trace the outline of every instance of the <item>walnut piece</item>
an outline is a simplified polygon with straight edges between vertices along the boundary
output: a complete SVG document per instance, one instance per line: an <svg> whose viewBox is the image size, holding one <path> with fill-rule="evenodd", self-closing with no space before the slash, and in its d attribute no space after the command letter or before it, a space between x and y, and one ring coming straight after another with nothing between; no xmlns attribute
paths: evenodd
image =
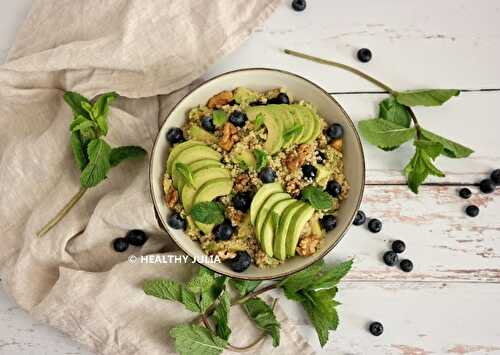
<svg viewBox="0 0 500 355"><path fill-rule="evenodd" d="M178 200L178 196L177 192L174 187L171 186L168 191L167 195L166 196L166 203L169 208L173 208L176 204Z"/></svg>
<svg viewBox="0 0 500 355"><path fill-rule="evenodd" d="M309 144L301 144L298 148L298 154L299 158L305 160L312 156L313 150L313 146Z"/></svg>
<svg viewBox="0 0 500 355"><path fill-rule="evenodd" d="M294 197L296 197L298 196L300 192L300 187L299 189L300 184L299 180L296 178L287 182L285 187L287 192Z"/></svg>
<svg viewBox="0 0 500 355"><path fill-rule="evenodd" d="M312 145L306 144L302 144L298 147L297 152L291 151L285 159L285 163L289 171L294 171L304 164L305 161L311 156L313 152Z"/></svg>
<svg viewBox="0 0 500 355"><path fill-rule="evenodd" d="M221 260L225 260L232 259L236 257L236 252L231 251L227 250L219 250L218 252L217 250L217 255Z"/></svg>
<svg viewBox="0 0 500 355"><path fill-rule="evenodd" d="M232 123L228 122L227 121L224 125L223 130L223 134L220 140L219 141L219 146L223 149L227 151L231 150L233 145L239 140L239 138L237 134L237 129Z"/></svg>
<svg viewBox="0 0 500 355"><path fill-rule="evenodd" d="M207 107L211 109L216 108L218 108L227 104L231 101L233 100L233 95L231 91L223 91L211 97L207 103Z"/></svg>
<svg viewBox="0 0 500 355"><path fill-rule="evenodd" d="M241 222L242 216L243 218L243 213L237 210L232 206L230 206L226 208L226 214L229 219L234 226L239 226Z"/></svg>
<svg viewBox="0 0 500 355"><path fill-rule="evenodd" d="M337 138L339 139L335 139L330 142L330 146L337 150L337 151L342 152L343 141L342 138Z"/></svg>
<svg viewBox="0 0 500 355"><path fill-rule="evenodd" d="M250 178L248 174L239 174L241 175L237 175L234 180L234 188L235 192L239 192L244 191L249 187Z"/></svg>
<svg viewBox="0 0 500 355"><path fill-rule="evenodd" d="M304 237L300 240L297 248L296 249L297 253L302 256L309 256L314 254L315 253L319 243L321 241L321 237L313 234Z"/></svg>

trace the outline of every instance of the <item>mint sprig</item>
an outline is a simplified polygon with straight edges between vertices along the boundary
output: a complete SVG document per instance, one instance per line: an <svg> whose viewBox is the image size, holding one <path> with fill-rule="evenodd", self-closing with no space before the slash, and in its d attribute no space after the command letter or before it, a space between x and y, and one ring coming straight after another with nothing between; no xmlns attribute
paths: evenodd
<svg viewBox="0 0 500 355"><path fill-rule="evenodd" d="M331 196L326 192L319 188L315 186L309 185L304 188L301 192L301 200L308 201L310 205L314 208L318 210L324 210L332 208L333 200Z"/></svg>
<svg viewBox="0 0 500 355"><path fill-rule="evenodd" d="M219 203L211 201L207 202L201 202L194 205L191 211L191 215L194 220L201 223L208 224L221 224L224 220L224 207Z"/></svg>

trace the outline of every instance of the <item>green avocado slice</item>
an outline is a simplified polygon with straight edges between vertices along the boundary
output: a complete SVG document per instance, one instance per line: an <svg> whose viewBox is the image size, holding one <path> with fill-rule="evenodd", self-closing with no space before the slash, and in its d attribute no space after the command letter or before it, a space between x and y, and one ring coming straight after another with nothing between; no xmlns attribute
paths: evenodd
<svg viewBox="0 0 500 355"><path fill-rule="evenodd" d="M275 230L274 244L273 242L274 257L278 259L283 260L286 258L287 254L286 244L289 225L293 222L293 218L296 212L304 206L303 202L296 200L287 207L282 213L279 222L278 227L276 232Z"/></svg>
<svg viewBox="0 0 500 355"><path fill-rule="evenodd" d="M223 167L223 164L221 162L214 160L210 160L202 159L189 164L189 168L191 169L193 175L200 170L207 168L214 167ZM177 185L178 192L182 192L182 190L185 184L185 180L181 178L180 179L179 173L175 170L174 170L172 179L178 179L179 181Z"/></svg>
<svg viewBox="0 0 500 355"><path fill-rule="evenodd" d="M206 168L199 171L193 174L193 179L195 187L190 186L189 184L185 184L181 192L181 200L185 210L189 213L193 205L194 198L199 188L208 181L213 180L220 178L225 178L230 179L231 175L230 171L224 168L218 167L214 167L212 168Z"/></svg>
<svg viewBox="0 0 500 355"><path fill-rule="evenodd" d="M291 219L292 221L288 227L286 242L286 254L290 257L295 255L300 233L304 227L306 223L310 220L313 215L315 210L308 204L304 204L301 208L296 211Z"/></svg>
<svg viewBox="0 0 500 355"><path fill-rule="evenodd" d="M311 143L319 136L321 132L323 127L321 126L323 125L322 121L318 116L314 115L314 122L315 122L313 131L312 136L304 143Z"/></svg>
<svg viewBox="0 0 500 355"><path fill-rule="evenodd" d="M199 146L195 145L184 150L176 157L172 164L172 168L175 172L175 165L178 163L183 163L188 165L194 162L202 159L207 160L212 160L219 161L222 157L220 153L209 147L205 145ZM174 187L178 188L177 187L179 182L179 174L171 174Z"/></svg>
<svg viewBox="0 0 500 355"><path fill-rule="evenodd" d="M263 122L267 129L267 138L265 143L264 148L268 153L272 155L280 151L283 144L283 123L273 115L264 107L254 106L256 107L249 107L246 112L248 117L250 121L255 121L259 113L263 118Z"/></svg>
<svg viewBox="0 0 500 355"><path fill-rule="evenodd" d="M255 225L256 218L259 211L266 200L270 196L275 193L279 192L283 192L283 189L280 183L277 182L265 184L257 191L251 203L250 210L250 218L252 225Z"/></svg>
<svg viewBox="0 0 500 355"><path fill-rule="evenodd" d="M205 145L204 143L199 141L194 140L191 140L175 145L170 152L167 161L167 173L171 176L172 176L173 164L174 161L181 152L193 146L198 145Z"/></svg>
<svg viewBox="0 0 500 355"><path fill-rule="evenodd" d="M298 201L291 198L279 202L274 205L267 215L261 229L260 235L259 237L261 246L268 256L273 257L273 242L275 238L275 232L280 221L282 212L290 205ZM276 215L276 218L272 217Z"/></svg>
<svg viewBox="0 0 500 355"><path fill-rule="evenodd" d="M271 114L275 116L279 120L283 123L283 134L293 127L297 121L287 108L289 105L269 105L264 108L270 110ZM294 143L297 138L302 134L298 133L293 139L289 141L284 143L283 147L287 147Z"/></svg>
<svg viewBox="0 0 500 355"><path fill-rule="evenodd" d="M289 106L289 110L296 119L302 121L303 128L301 134L298 138L297 143L304 143L311 138L314 130L314 118L312 114L309 109L301 105L294 104Z"/></svg>
<svg viewBox="0 0 500 355"><path fill-rule="evenodd" d="M216 198L221 196L225 196L231 193L233 185L232 179L224 178L220 178L208 181L201 186L198 190L194 197L193 206L200 202L204 202L211 201ZM209 233L213 229L213 224L204 224L199 222L195 222L196 226L205 233Z"/></svg>
<svg viewBox="0 0 500 355"><path fill-rule="evenodd" d="M262 205L259 210L256 217L254 227L256 234L257 240L261 241L260 240L260 232L264 223L264 222L270 211L272 211L277 203L283 200L292 199L292 197L287 193L281 192L277 192L279 193L274 193L269 196Z"/></svg>

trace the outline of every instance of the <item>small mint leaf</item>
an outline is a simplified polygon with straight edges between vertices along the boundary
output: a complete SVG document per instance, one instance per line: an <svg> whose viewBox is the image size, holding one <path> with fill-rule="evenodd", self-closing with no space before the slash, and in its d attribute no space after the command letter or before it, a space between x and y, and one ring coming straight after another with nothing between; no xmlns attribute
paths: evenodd
<svg viewBox="0 0 500 355"><path fill-rule="evenodd" d="M256 159L256 171L259 172L268 165L268 156L266 152L262 150L258 149L254 149L253 152Z"/></svg>
<svg viewBox="0 0 500 355"><path fill-rule="evenodd" d="M460 90L454 89L426 89L422 90L417 90L413 91L399 92L395 93L395 97L398 103L407 106L411 107L416 106L440 106L454 96L458 96L460 94Z"/></svg>
<svg viewBox="0 0 500 355"><path fill-rule="evenodd" d="M215 202L210 201L208 202L201 202L194 205L191 211L191 215L194 220L201 223L208 224L221 224L224 220L224 208L219 204Z"/></svg>
<svg viewBox="0 0 500 355"><path fill-rule="evenodd" d="M304 201L308 201L312 207L318 210L322 210L331 209L333 201L332 197L328 193L317 187L310 185L304 188L301 192L303 202Z"/></svg>

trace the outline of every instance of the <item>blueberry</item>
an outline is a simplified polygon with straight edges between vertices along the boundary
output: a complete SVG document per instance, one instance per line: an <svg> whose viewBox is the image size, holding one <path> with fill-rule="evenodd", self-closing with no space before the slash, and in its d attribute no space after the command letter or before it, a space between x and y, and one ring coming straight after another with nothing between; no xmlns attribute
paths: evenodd
<svg viewBox="0 0 500 355"><path fill-rule="evenodd" d="M212 117L208 116L206 116L202 118L201 123L202 128L209 132L214 132L216 128L213 121Z"/></svg>
<svg viewBox="0 0 500 355"><path fill-rule="evenodd" d="M372 54L370 50L366 48L362 48L358 50L357 54L357 58L362 62L369 62L371 59L372 58Z"/></svg>
<svg viewBox="0 0 500 355"><path fill-rule="evenodd" d="M405 251L406 247L404 242L400 240L394 240L392 244L392 250L397 253L402 253Z"/></svg>
<svg viewBox="0 0 500 355"><path fill-rule="evenodd" d="M168 217L167 222L169 226L175 229L184 230L186 229L186 221L184 218L183 219L179 213L176 213L172 214Z"/></svg>
<svg viewBox="0 0 500 355"><path fill-rule="evenodd" d="M219 224L214 227L213 231L215 238L216 241L225 241L230 239L234 231L234 229L230 221L226 219L223 223Z"/></svg>
<svg viewBox="0 0 500 355"><path fill-rule="evenodd" d="M394 266L396 263L398 259L398 257L397 253L391 250L384 253L383 258L385 264L389 266Z"/></svg>
<svg viewBox="0 0 500 355"><path fill-rule="evenodd" d="M481 192L488 194L493 192L495 189L495 183L490 179L483 179L480 183L479 187L480 187Z"/></svg>
<svg viewBox="0 0 500 355"><path fill-rule="evenodd" d="M181 142L183 142L185 139L183 133L183 132L180 128L174 127L168 130L166 135L167 139L171 144L175 144Z"/></svg>
<svg viewBox="0 0 500 355"><path fill-rule="evenodd" d="M250 207L252 198L248 192L238 192L233 198L232 200L234 207L238 210L243 212L247 212Z"/></svg>
<svg viewBox="0 0 500 355"><path fill-rule="evenodd" d="M249 254L247 252L243 251L238 251L236 257L231 260L230 262L230 266L233 271L238 272L242 272L244 271L250 266L251 262L251 258Z"/></svg>
<svg viewBox="0 0 500 355"><path fill-rule="evenodd" d="M277 177L277 175L275 171L270 167L266 167L260 171L259 176L263 183L271 183L275 181Z"/></svg>
<svg viewBox="0 0 500 355"><path fill-rule="evenodd" d="M129 245L128 241L124 238L118 238L113 241L113 247L116 252L123 252L127 250Z"/></svg>
<svg viewBox="0 0 500 355"><path fill-rule="evenodd" d="M268 104L288 104L290 103L288 95L284 93L279 93L276 97L268 100Z"/></svg>
<svg viewBox="0 0 500 355"><path fill-rule="evenodd" d="M479 213L479 208L477 206L473 205L470 205L466 207L465 211L468 216L472 217L476 217Z"/></svg>
<svg viewBox="0 0 500 355"><path fill-rule="evenodd" d="M376 336L380 336L383 332L384 331L383 326L380 322L372 322L369 327L369 330L372 335Z"/></svg>
<svg viewBox="0 0 500 355"><path fill-rule="evenodd" d="M299 12L305 10L306 6L307 5L306 0L293 0L292 3L292 7L295 11Z"/></svg>
<svg viewBox="0 0 500 355"><path fill-rule="evenodd" d="M495 169L491 174L491 179L496 185L500 185L500 169Z"/></svg>
<svg viewBox="0 0 500 355"><path fill-rule="evenodd" d="M461 188L459 191L459 196L465 199L467 199L471 197L471 190L467 188Z"/></svg>
<svg viewBox="0 0 500 355"><path fill-rule="evenodd" d="M262 102L259 100L260 101L255 101L250 103L249 106L261 106L266 105L266 104Z"/></svg>
<svg viewBox="0 0 500 355"><path fill-rule="evenodd" d="M342 191L341 185L336 181L335 180L331 180L327 183L326 190L332 197L339 197Z"/></svg>
<svg viewBox="0 0 500 355"><path fill-rule="evenodd" d="M405 259L400 262L400 267L402 271L407 272L411 272L413 269L413 264L411 260Z"/></svg>
<svg viewBox="0 0 500 355"><path fill-rule="evenodd" d="M229 122L238 127L243 127L245 124L248 118L247 118L246 114L240 111L233 111L229 116Z"/></svg>
<svg viewBox="0 0 500 355"><path fill-rule="evenodd" d="M325 154L324 153L320 151L316 151L317 158L316 159L317 163L322 164L324 164L325 163L327 159Z"/></svg>
<svg viewBox="0 0 500 355"><path fill-rule="evenodd" d="M336 217L332 215L325 215L324 217L320 219L320 223L323 228L327 232L328 232L332 230L336 227L337 221L336 222Z"/></svg>
<svg viewBox="0 0 500 355"><path fill-rule="evenodd" d="M376 219L371 219L368 224L368 228L371 232L375 233L379 233L381 231L382 227L382 223L380 220Z"/></svg>
<svg viewBox="0 0 500 355"><path fill-rule="evenodd" d="M302 172L305 179L314 180L317 175L317 168L310 164L306 164L302 166Z"/></svg>
<svg viewBox="0 0 500 355"><path fill-rule="evenodd" d="M130 231L126 234L125 238L129 244L133 245L134 246L140 246L144 245L148 238L145 232L141 230L135 229Z"/></svg>
<svg viewBox="0 0 500 355"><path fill-rule="evenodd" d="M364 212L360 210L358 210L354 219L353 224L357 226L362 225L366 222L366 216Z"/></svg>
<svg viewBox="0 0 500 355"><path fill-rule="evenodd" d="M342 137L343 135L343 127L339 124L336 123L331 125L326 129L325 133L329 139L337 139Z"/></svg>

